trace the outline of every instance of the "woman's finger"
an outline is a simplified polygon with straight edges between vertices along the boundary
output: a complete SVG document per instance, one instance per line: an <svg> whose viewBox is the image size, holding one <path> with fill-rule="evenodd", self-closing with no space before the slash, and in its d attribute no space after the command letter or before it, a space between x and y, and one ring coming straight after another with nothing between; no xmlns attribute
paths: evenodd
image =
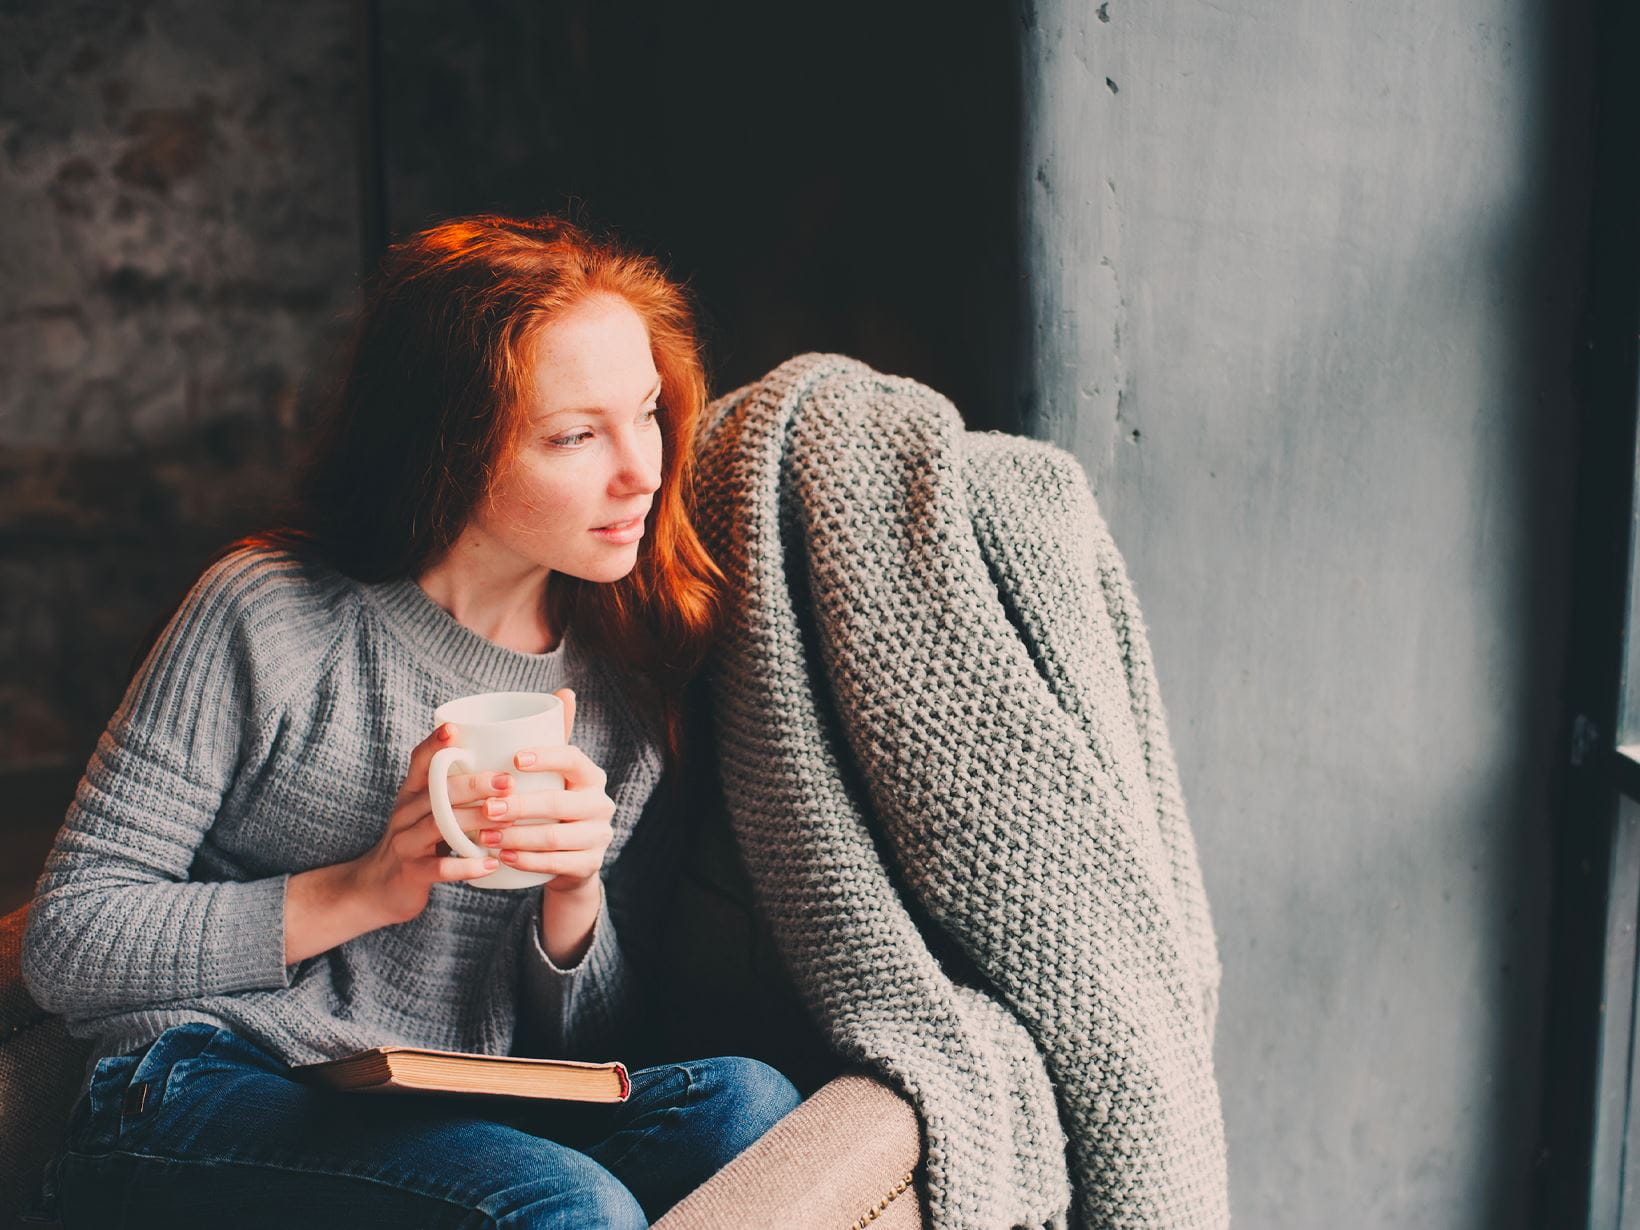
<svg viewBox="0 0 1640 1230"><path fill-rule="evenodd" d="M564 736L566 742L570 741L577 704L575 695L572 689L562 688L553 693L562 701L564 708Z"/></svg>
<svg viewBox="0 0 1640 1230"><path fill-rule="evenodd" d="M517 780L508 773L453 774L448 780L451 805L458 826L464 829L475 829L480 823L500 821L510 813L507 801ZM424 787L420 792L402 794L393 816L393 826L401 828L431 815L430 792Z"/></svg>
<svg viewBox="0 0 1640 1230"><path fill-rule="evenodd" d="M519 769L534 772L552 771L562 774L567 788L603 790L607 783L607 774L578 747L566 746L524 748L515 754L514 763Z"/></svg>
<svg viewBox="0 0 1640 1230"><path fill-rule="evenodd" d="M400 801L427 792L430 765L434 754L442 748L455 745L456 729L452 723L443 723L413 750L409 768L400 790ZM513 789L515 780L510 772L451 772L447 778L451 803L455 805L470 803L489 797L504 795Z"/></svg>
<svg viewBox="0 0 1640 1230"><path fill-rule="evenodd" d="M441 833L432 814L428 796L424 793L418 797L406 800L395 809L389 820L389 830L393 833L402 834L418 825L424 826L423 835L430 841L436 841ZM495 799L482 804L452 808L457 827L470 835L487 826L506 825L512 823L505 800Z"/></svg>
<svg viewBox="0 0 1640 1230"><path fill-rule="evenodd" d="M452 744L456 733L453 724L447 722L441 724L412 750L409 766L400 791L401 798L425 791L427 787L428 770L433 756L439 749Z"/></svg>
<svg viewBox="0 0 1640 1230"><path fill-rule="evenodd" d="M400 858L412 858L425 857L436 848L442 837L430 812L424 812L393 837L392 846Z"/></svg>
<svg viewBox="0 0 1640 1230"><path fill-rule="evenodd" d="M501 864L496 857L472 858L452 856L444 856L437 859L435 864L434 879L441 882L472 880L495 871Z"/></svg>
<svg viewBox="0 0 1640 1230"><path fill-rule="evenodd" d="M516 787L516 779L511 773L483 771L475 773L452 773L448 778L449 796L452 807L458 809L465 805L475 804L492 797L503 797L511 793Z"/></svg>
<svg viewBox="0 0 1640 1230"><path fill-rule="evenodd" d="M499 857L504 866L527 872L569 876L576 879L587 878L598 873L602 867L602 856L598 853L586 851L560 852L544 852L504 850Z"/></svg>
<svg viewBox="0 0 1640 1230"><path fill-rule="evenodd" d="M432 813L426 812L393 839L401 857L410 858L426 857L436 852L445 853L450 851ZM499 822L485 820L468 809L459 809L457 813L458 827L476 842L486 825L493 825Z"/></svg>
<svg viewBox="0 0 1640 1230"><path fill-rule="evenodd" d="M612 800L600 790L587 789L569 790L556 788L517 794L505 800L505 812L495 818L515 822L533 820L608 820L613 817L614 807Z"/></svg>
<svg viewBox="0 0 1640 1230"><path fill-rule="evenodd" d="M512 849L539 852L555 852L597 849L601 851L609 845L612 833L610 823L599 820L579 820L555 824L549 823L513 825L503 829L486 830L480 837L481 844L500 850Z"/></svg>

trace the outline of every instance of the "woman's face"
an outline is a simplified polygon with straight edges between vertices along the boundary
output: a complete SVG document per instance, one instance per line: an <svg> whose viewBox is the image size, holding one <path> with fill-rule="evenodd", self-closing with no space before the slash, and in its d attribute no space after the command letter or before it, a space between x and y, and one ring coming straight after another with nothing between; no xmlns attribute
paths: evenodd
<svg viewBox="0 0 1640 1230"><path fill-rule="evenodd" d="M514 458L493 479L486 499L480 499L465 537L482 536L487 554L507 571L539 567L596 582L615 582L635 566L646 515L661 481L662 437L655 408L660 384L644 322L624 299L600 294L584 301L539 332L531 360L535 381L533 398L524 409L524 435Z"/></svg>

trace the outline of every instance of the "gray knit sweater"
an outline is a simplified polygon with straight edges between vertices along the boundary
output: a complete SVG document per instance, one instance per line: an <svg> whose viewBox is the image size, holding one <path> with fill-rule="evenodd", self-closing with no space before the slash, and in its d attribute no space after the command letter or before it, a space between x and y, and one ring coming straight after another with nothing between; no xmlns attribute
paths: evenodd
<svg viewBox="0 0 1640 1230"><path fill-rule="evenodd" d="M283 552L240 550L215 565L198 581L135 677L92 757L38 883L21 954L25 982L42 1007L65 1016L71 1034L94 1040L93 1058L142 1046L171 1025L201 1020L238 1031L293 1065L390 1043L479 1052L615 1059L640 995L627 958L653 923L643 916L666 862L664 843L632 842L633 858L620 857L661 776L657 731L631 707L613 673L566 638L549 654L527 654L500 647L459 624L409 579L369 586ZM283 959L285 887L291 873L359 856L382 834L413 747L433 729L433 709L445 699L487 690L554 690L564 685L578 694L573 741L606 770L617 814L605 868L605 898L589 950L571 971L555 968L540 945L541 890L495 891L455 883L435 885L427 909L414 920L370 932L287 968Z"/></svg>
<svg viewBox="0 0 1640 1230"><path fill-rule="evenodd" d="M1078 462L1059 448L1002 434L966 432L952 404L930 388L839 355L804 354L713 403L699 472L704 529L737 594L714 670L713 697L724 796L760 904L806 1005L840 1054L876 1068L914 1100L924 1132L928 1210L937 1230L1001 1230L1016 1226L1215 1228L1228 1223L1225 1144L1211 1046L1220 971L1214 937L1140 609Z"/></svg>

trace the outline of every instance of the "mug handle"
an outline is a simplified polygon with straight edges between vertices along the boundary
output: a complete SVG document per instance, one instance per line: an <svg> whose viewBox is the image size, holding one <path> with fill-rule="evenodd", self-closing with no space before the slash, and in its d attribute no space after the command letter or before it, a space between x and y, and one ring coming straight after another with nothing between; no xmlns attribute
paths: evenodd
<svg viewBox="0 0 1640 1230"><path fill-rule="evenodd" d="M428 788L433 817L442 836L455 854L466 857L489 857L490 853L469 839L457 824L449 798L448 775L453 765L460 764L467 772L472 772L471 762L465 759L468 749L455 747L441 749L434 754L428 770Z"/></svg>

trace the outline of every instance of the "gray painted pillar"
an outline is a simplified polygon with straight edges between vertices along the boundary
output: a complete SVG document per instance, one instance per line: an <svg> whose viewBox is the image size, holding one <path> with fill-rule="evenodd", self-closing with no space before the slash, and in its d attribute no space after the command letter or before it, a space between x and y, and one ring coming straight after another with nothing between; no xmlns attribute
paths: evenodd
<svg viewBox="0 0 1640 1230"><path fill-rule="evenodd" d="M1164 4L1044 2L1023 7L1026 401L1033 432L1073 450L1087 468L1146 612L1227 971L1217 1043L1237 1225L1261 1227L1500 1227L1524 1225L1538 1102L1551 811L1556 783L1575 414L1570 375L1584 261L1588 98L1566 69L1586 56L1583 8L1488 0L1355 4L1334 0Z"/></svg>

